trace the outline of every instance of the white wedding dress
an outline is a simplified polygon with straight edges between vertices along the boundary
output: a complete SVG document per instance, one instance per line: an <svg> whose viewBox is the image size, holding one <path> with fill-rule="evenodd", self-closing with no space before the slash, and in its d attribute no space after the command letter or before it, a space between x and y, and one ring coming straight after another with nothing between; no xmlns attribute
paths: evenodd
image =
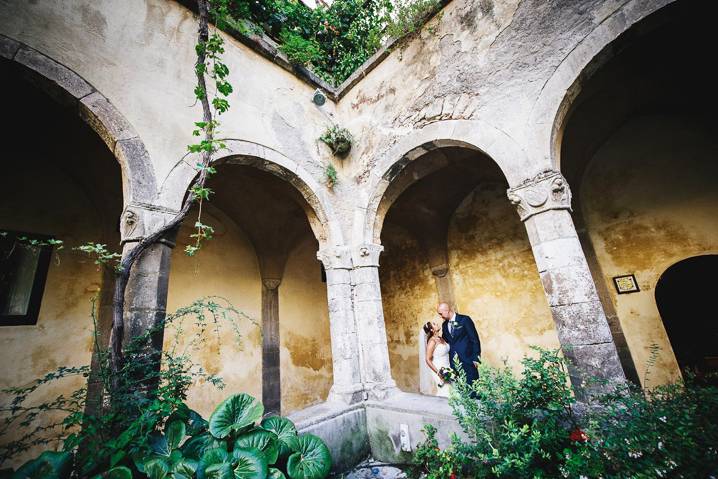
<svg viewBox="0 0 718 479"><path fill-rule="evenodd" d="M443 368L450 368L450 363L449 354L450 346L446 343L437 343L434 350L432 361L434 365L439 371ZM438 375L432 371L432 375L437 387L437 396L442 397L448 397L451 385L444 382L442 386L442 381Z"/></svg>

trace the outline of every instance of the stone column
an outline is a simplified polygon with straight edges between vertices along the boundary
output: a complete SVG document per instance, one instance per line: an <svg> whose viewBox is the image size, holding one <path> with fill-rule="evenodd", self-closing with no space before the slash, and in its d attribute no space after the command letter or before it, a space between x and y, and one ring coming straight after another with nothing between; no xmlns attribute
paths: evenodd
<svg viewBox="0 0 718 479"><path fill-rule="evenodd" d="M435 282L437 290L438 302L445 302L456 308L451 281L449 273L449 264L446 235L441 236L433 236L422 241L422 246L425 251L429 267Z"/></svg>
<svg viewBox="0 0 718 479"><path fill-rule="evenodd" d="M356 323L352 306L351 259L349 252L346 248L327 248L319 251L317 257L323 263L326 275L333 368L333 383L327 400L343 402L347 404L351 404L362 401L364 397L364 389L362 384Z"/></svg>
<svg viewBox="0 0 718 479"><path fill-rule="evenodd" d="M136 261L132 269L125 294L124 329L123 346L127 346L133 338L142 335L151 330L156 330L145 352L150 361L158 362L162 351L164 332L163 324L166 314L170 261L176 231L170 238L164 238L147 249ZM133 203L127 206L121 218L121 231L124 256L132 249L140 239L161 227L174 216L176 212L147 205ZM154 385L148 385L151 390Z"/></svg>
<svg viewBox="0 0 718 479"><path fill-rule="evenodd" d="M568 362L571 379L577 398L583 400L592 394L608 390L617 382L626 380L606 317L594 284L571 217L571 193L565 178L557 171L547 170L508 190L508 198L516 207L520 216L526 227L540 276L558 333L562 348Z"/></svg>
<svg viewBox="0 0 718 479"><path fill-rule="evenodd" d="M353 287L353 300L359 346L362 381L369 398L383 400L397 390L395 382L392 378L389 359L386 330L385 326L378 269L379 259L383 246L375 244L356 245L352 250L352 263L351 280Z"/></svg>
<svg viewBox="0 0 718 479"><path fill-rule="evenodd" d="M266 412L281 414L280 338L279 331L279 286L282 279L272 279L262 278L262 336L263 340L262 357L262 399Z"/></svg>

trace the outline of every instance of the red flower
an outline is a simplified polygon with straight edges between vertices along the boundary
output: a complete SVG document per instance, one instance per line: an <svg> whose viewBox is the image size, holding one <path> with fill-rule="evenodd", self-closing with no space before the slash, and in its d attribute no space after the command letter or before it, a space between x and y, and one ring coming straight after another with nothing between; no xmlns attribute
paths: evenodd
<svg viewBox="0 0 718 479"><path fill-rule="evenodd" d="M589 438L580 428L576 428L571 432L569 437L571 441L580 442L586 442L590 439Z"/></svg>
<svg viewBox="0 0 718 479"><path fill-rule="evenodd" d="M452 472L449 477L449 479L456 479L456 474Z"/></svg>

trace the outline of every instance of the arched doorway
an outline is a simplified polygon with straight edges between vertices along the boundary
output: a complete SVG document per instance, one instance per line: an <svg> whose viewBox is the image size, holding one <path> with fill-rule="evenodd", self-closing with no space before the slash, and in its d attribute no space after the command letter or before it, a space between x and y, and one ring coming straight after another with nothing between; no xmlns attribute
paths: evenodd
<svg viewBox="0 0 718 479"><path fill-rule="evenodd" d="M717 290L715 276L718 271L718 254L697 256L683 260L669 267L660 277L655 290L655 300L662 320L678 363L682 370L689 369L700 375L708 373L718 373L718 310L716 306L716 296Z"/></svg>
<svg viewBox="0 0 718 479"><path fill-rule="evenodd" d="M233 337L212 338L197 358L210 372L223 378L229 390L246 392L262 400L266 411L287 414L325 400L333 381L332 357L326 288L317 254L320 234L312 228L321 228L313 208L295 185L286 178L292 175L279 166L255 157L231 156L217 162L217 173L207 183L214 193L202 207L202 221L214 229L213 239L207 241L197 255L188 258L183 252L185 245L193 243L193 225L198 212L196 205L179 231L169 283L168 309L173 310L203 296L216 295L223 297L255 322L256 326L245 323L241 345L237 345ZM197 385L189 390L189 403L201 412L209 414L226 393L204 385Z"/></svg>
<svg viewBox="0 0 718 479"><path fill-rule="evenodd" d="M394 174L378 207L377 224L384 250L379 268L382 298L392 376L403 391L437 394L422 355L425 345L421 339L421 326L428 321L437 318L436 305L440 300L454 304L459 312L472 316L482 342L482 359L490 365L519 368L521 358L530 351L530 345L559 348L559 341L538 273L526 230L506 195L508 185L502 171L493 159L474 148L459 144L428 149Z"/></svg>
<svg viewBox="0 0 718 479"><path fill-rule="evenodd" d="M718 104L718 97L701 60L712 42L709 10L715 12L715 4L696 17L695 3L679 1L655 13L619 37L603 51L576 81L581 93L573 97L566 121L562 126L560 168L573 190L574 222L609 322L626 376L648 388L680 379L680 370L655 302L653 289L666 266L695 254L708 254L718 249L718 223L715 213L718 202L717 123L712 113ZM615 287L614 278L633 274L638 287L627 291Z"/></svg>
<svg viewBox="0 0 718 479"><path fill-rule="evenodd" d="M74 248L89 242L105 244L110 251L120 251L119 219L123 204L123 173L107 139L102 137L78 116L77 103L68 108L69 93L46 88L47 80L17 63L0 60L0 84L4 93L1 102L6 113L0 121L0 134L4 147L0 162L4 187L0 210L0 362L6 366L0 379L0 389L26 384L59 368L94 364L89 378L87 411L91 413L99 401L95 343L91 301L95 298L95 316L99 345L107 345L111 323L111 306L114 276L111 266L97 266L90 257ZM78 376L57 383L54 394L68 394L82 387L88 380ZM35 240L45 242L49 238L63 241L63 246L35 246L28 242ZM50 414L33 426L52 428L57 418ZM17 458L20 463L39 452L40 447ZM1 439L10 440L24 431L19 428ZM75 74L56 64L57 69L70 76ZM105 128L98 119L95 128ZM53 61L44 57L47 65Z"/></svg>

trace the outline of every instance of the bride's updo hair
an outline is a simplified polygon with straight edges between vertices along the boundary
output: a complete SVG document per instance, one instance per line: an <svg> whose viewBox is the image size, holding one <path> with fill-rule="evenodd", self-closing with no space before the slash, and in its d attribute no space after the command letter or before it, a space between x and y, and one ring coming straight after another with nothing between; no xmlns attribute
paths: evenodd
<svg viewBox="0 0 718 479"><path fill-rule="evenodd" d="M427 322L423 327L423 331L425 332L426 338L427 344L432 337L433 337L434 333L433 329L432 324L431 322Z"/></svg>

